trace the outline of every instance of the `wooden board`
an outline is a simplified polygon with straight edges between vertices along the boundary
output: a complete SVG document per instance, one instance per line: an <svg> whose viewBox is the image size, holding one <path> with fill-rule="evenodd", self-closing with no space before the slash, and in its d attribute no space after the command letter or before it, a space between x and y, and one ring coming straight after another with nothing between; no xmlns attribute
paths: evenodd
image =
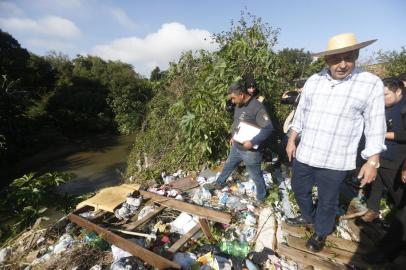
<svg viewBox="0 0 406 270"><path fill-rule="evenodd" d="M149 198L155 202L177 210L183 212L184 212L221 223L230 224L231 222L231 216L230 214L214 210L199 206L188 203L171 198L163 196L153 193L145 191L140 191L141 195L145 198Z"/></svg>
<svg viewBox="0 0 406 270"><path fill-rule="evenodd" d="M193 176L188 176L174 181L169 184L171 187L172 188L180 191L183 192L199 186L198 182L195 180Z"/></svg>
<svg viewBox="0 0 406 270"><path fill-rule="evenodd" d="M365 254L371 251L371 247L362 243L358 243L353 241L347 240L330 235L327 238L327 246L331 246L337 248L351 252L361 254ZM283 222L282 225L282 229L284 232L293 236L301 238L307 235L310 236L311 232L303 227L297 227L291 226Z"/></svg>
<svg viewBox="0 0 406 270"><path fill-rule="evenodd" d="M286 257L294 261L302 264L307 266L311 265L318 269L325 270L343 270L348 269L344 266L324 259L313 254L296 249L288 246L284 244L279 244L277 250L278 254Z"/></svg>
<svg viewBox="0 0 406 270"><path fill-rule="evenodd" d="M182 247L185 243L197 233L201 228L199 224L196 224L192 229L185 234L168 249L168 252L173 253L173 254L177 252L178 249Z"/></svg>
<svg viewBox="0 0 406 270"><path fill-rule="evenodd" d="M108 230L97 225L81 217L71 213L68 217L71 221L84 228L90 231L94 231L96 233L102 238L108 242L128 252L144 261L149 264L159 269L165 269L170 268L181 269L180 265L176 263L158 255L128 240L118 235L113 233Z"/></svg>
<svg viewBox="0 0 406 270"><path fill-rule="evenodd" d="M315 253L316 256L322 257L326 260L332 261L338 263L349 265L354 265L363 269L368 267L368 264L363 261L360 255L355 254L348 251L336 248L330 247L325 247L319 252ZM311 252L306 248L306 240L289 235L287 237L288 246L307 252Z"/></svg>
<svg viewBox="0 0 406 270"><path fill-rule="evenodd" d="M139 220L123 225L124 228L129 231L134 230L147 222L152 218L157 215L165 209L167 207L161 205L160 207L147 214L146 216Z"/></svg>

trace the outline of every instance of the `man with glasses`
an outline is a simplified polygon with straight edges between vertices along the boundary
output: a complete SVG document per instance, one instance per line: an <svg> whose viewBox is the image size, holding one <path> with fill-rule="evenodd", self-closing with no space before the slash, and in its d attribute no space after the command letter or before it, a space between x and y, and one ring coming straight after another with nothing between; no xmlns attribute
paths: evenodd
<svg viewBox="0 0 406 270"><path fill-rule="evenodd" d="M307 242L306 246L310 251L317 252L324 248L326 238L334 229L340 186L343 181L356 166L357 148L363 131L366 142L361 154L366 161L359 171L358 177L363 185L370 183L375 179L379 165L379 154L386 149L384 143L386 128L384 108L383 85L381 80L373 74L362 71L354 66L359 54L359 49L367 46L376 41L374 40L358 43L354 34L345 33L335 36L329 39L327 50L313 55L318 57L323 56L328 66L327 69L310 77L305 84L290 130L289 140L286 149L289 160L295 159L293 163L292 187L302 215L295 218L286 219L288 224L294 226L314 226L314 233ZM317 186L318 202L314 204L312 198L312 187ZM301 139L296 150L295 140L300 133Z"/></svg>

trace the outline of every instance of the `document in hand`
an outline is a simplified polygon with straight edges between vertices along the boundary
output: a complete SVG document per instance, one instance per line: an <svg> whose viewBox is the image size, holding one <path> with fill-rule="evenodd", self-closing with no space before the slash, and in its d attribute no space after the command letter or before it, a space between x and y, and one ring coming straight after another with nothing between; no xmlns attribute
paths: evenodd
<svg viewBox="0 0 406 270"><path fill-rule="evenodd" d="M257 135L258 135L261 129L257 126L254 125L243 121L241 121L238 126L234 134L233 139L235 141L242 143L246 141L249 141ZM257 149L259 146L254 144L253 149Z"/></svg>

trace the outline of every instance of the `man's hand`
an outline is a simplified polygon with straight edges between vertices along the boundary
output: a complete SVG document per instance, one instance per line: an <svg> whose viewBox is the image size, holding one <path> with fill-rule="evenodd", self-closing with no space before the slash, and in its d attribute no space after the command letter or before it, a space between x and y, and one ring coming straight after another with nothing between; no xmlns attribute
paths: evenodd
<svg viewBox="0 0 406 270"><path fill-rule="evenodd" d="M251 142L252 141L246 141L243 143L243 147L247 150L248 150L252 149L253 145Z"/></svg>
<svg viewBox="0 0 406 270"><path fill-rule="evenodd" d="M296 151L296 147L295 142L291 142L290 139L287 144L286 151L288 158L289 162L291 162L295 157Z"/></svg>
<svg viewBox="0 0 406 270"><path fill-rule="evenodd" d="M379 155L375 155L368 159L368 160L361 168L358 174L358 179L361 179L361 187L374 181L377 175L377 168L376 168L369 162L371 161L378 162L379 160Z"/></svg>
<svg viewBox="0 0 406 270"><path fill-rule="evenodd" d="M295 157L296 153L296 139L298 135L298 134L296 131L292 130L290 130L288 142L287 141L286 152L290 163Z"/></svg>
<svg viewBox="0 0 406 270"><path fill-rule="evenodd" d="M402 168L401 176L401 180L405 185L406 183L406 161L405 161Z"/></svg>

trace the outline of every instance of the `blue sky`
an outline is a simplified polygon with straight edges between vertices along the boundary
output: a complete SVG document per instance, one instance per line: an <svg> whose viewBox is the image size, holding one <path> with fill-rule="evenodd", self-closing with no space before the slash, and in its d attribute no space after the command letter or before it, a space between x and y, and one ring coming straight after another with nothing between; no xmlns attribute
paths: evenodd
<svg viewBox="0 0 406 270"><path fill-rule="evenodd" d="M216 50L216 45L210 42L210 34L230 30L231 20L238 21L242 10L246 9L280 31L275 49L279 50L286 47L299 48L315 52L324 50L328 37L339 33L354 32L360 41L377 38L378 41L361 52L362 59L369 59L379 50L400 50L402 46L406 46L406 37L404 28L406 24L406 0L343 0L339 1L317 0L273 0L254 0L250 1L236 0L208 0L204 1L180 0L132 0L98 0L0 0L0 28L14 36L22 46L39 55L44 55L53 50L73 57L77 54L85 54L97 55L105 59L118 60L132 64L136 71L148 77L151 70L156 66L165 69L170 61L176 61L183 50L194 49Z"/></svg>

